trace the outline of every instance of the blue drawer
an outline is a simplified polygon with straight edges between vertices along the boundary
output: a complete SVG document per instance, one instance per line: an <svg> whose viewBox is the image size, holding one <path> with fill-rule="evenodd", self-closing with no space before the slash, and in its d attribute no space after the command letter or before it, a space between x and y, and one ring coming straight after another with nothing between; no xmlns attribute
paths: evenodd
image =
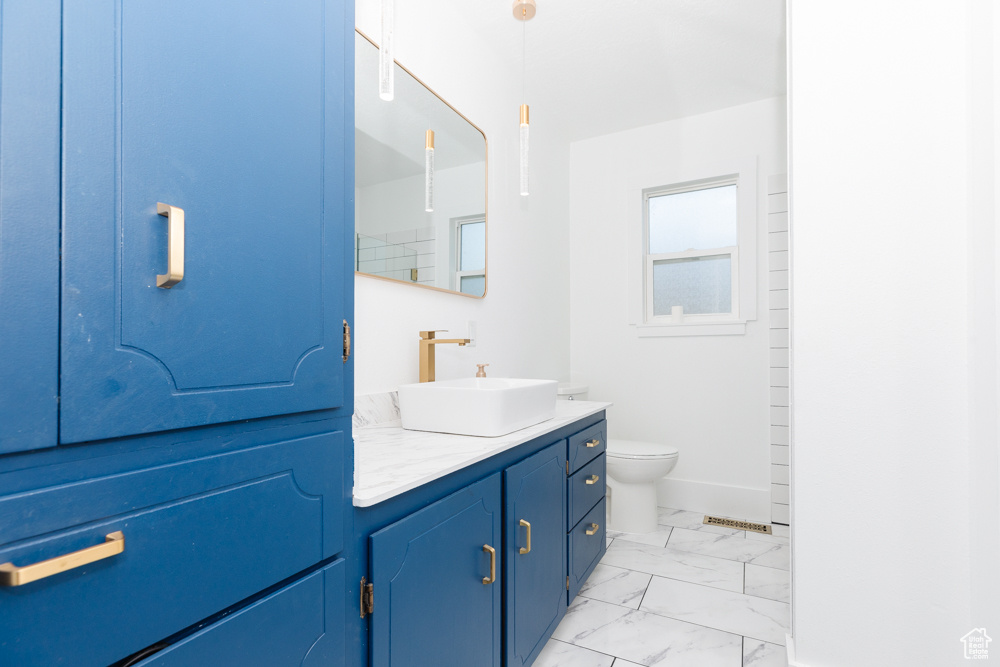
<svg viewBox="0 0 1000 667"><path fill-rule="evenodd" d="M0 561L21 567L104 543L105 536L120 531L124 537L124 552L17 587L0 587L0 665L101 667L146 647L338 553L343 547L345 433L332 432L174 461L140 465L49 486L27 484L25 477L55 479L59 472L34 469L0 474L0 488L22 489L0 499Z"/></svg>
<svg viewBox="0 0 1000 667"><path fill-rule="evenodd" d="M606 551L606 502L604 498L568 533L568 552L569 578L568 601L571 602Z"/></svg>
<svg viewBox="0 0 1000 667"><path fill-rule="evenodd" d="M568 513L567 528L574 526L593 508L595 504L605 496L606 490L606 456L602 454L596 458L568 478L568 486Z"/></svg>
<svg viewBox="0 0 1000 667"><path fill-rule="evenodd" d="M346 663L344 630L346 623L347 586L345 560L339 559L326 567L306 576L237 612L193 634L138 663L136 667L199 667L207 665L243 665L343 667Z"/></svg>
<svg viewBox="0 0 1000 667"><path fill-rule="evenodd" d="M569 466L568 473L572 474L600 454L606 452L606 437L607 423L605 419L600 422L571 436L568 440L568 458Z"/></svg>

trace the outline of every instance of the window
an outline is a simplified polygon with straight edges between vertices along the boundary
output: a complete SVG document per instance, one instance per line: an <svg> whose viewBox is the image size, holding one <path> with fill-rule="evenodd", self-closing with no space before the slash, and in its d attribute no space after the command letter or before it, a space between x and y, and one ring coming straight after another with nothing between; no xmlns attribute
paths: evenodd
<svg viewBox="0 0 1000 667"><path fill-rule="evenodd" d="M481 296L485 295L486 279L486 227L485 218L481 217L457 219L456 232L456 272L455 277L457 290L470 295Z"/></svg>
<svg viewBox="0 0 1000 667"><path fill-rule="evenodd" d="M756 319L757 275L757 198L756 155L699 165L677 164L654 173L639 170L629 178L628 194L629 278L628 320L639 337L745 334L747 321Z"/></svg>
<svg viewBox="0 0 1000 667"><path fill-rule="evenodd" d="M734 178L711 183L655 189L644 191L646 251L645 265L646 321L667 323L722 321L739 319L738 187Z"/></svg>

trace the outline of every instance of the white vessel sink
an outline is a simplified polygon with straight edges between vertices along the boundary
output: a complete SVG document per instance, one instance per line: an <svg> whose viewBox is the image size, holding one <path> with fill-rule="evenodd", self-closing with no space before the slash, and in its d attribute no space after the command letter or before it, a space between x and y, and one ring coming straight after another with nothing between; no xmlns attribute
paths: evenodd
<svg viewBox="0 0 1000 667"><path fill-rule="evenodd" d="M402 425L404 429L489 437L501 436L555 417L557 381L504 378L467 378L462 379L403 385L399 386L398 391Z"/></svg>

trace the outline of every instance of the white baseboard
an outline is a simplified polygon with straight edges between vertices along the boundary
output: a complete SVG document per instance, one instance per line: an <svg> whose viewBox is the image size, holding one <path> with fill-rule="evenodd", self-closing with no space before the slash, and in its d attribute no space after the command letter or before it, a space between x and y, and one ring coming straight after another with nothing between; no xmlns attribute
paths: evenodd
<svg viewBox="0 0 1000 667"><path fill-rule="evenodd" d="M657 486L658 506L691 511L699 512L764 523L771 523L770 512L771 504L770 489L757 489L700 482L667 477L659 482Z"/></svg>
<svg viewBox="0 0 1000 667"><path fill-rule="evenodd" d="M793 636L786 634L786 647L787 663L788 667L808 667L803 663L798 661L795 655L795 648Z"/></svg>

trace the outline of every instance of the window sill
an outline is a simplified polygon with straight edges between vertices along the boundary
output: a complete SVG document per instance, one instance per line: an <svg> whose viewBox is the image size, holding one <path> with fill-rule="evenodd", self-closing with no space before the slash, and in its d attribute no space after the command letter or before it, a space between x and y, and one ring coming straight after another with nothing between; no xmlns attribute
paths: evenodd
<svg viewBox="0 0 1000 667"><path fill-rule="evenodd" d="M692 323L672 324L647 324L635 325L637 337L659 337L694 336L745 335L746 321L735 321L733 322Z"/></svg>

